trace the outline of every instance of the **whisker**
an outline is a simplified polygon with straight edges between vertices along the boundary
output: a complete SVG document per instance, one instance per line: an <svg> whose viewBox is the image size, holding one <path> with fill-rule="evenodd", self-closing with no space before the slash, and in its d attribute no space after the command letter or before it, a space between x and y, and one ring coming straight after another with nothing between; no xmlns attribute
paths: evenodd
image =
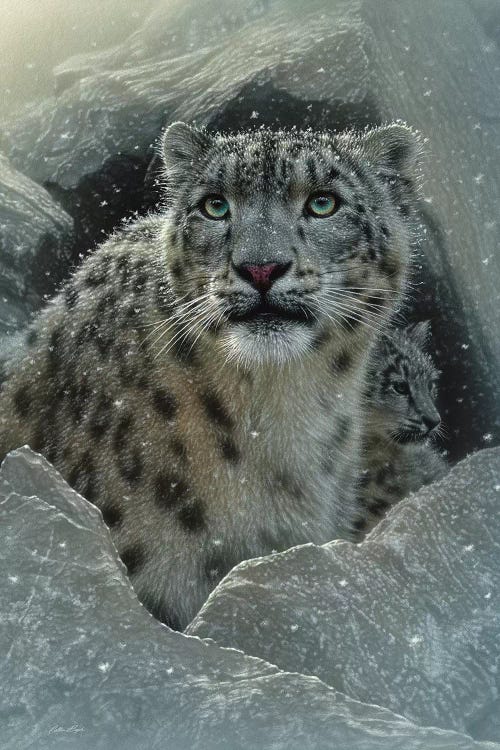
<svg viewBox="0 0 500 750"><path fill-rule="evenodd" d="M159 349L153 359L155 360L159 358L162 354L167 354L173 347L177 343L183 342L181 341L188 336L192 328L190 324L186 324L181 330L177 331L173 337L169 339L165 345Z"/></svg>
<svg viewBox="0 0 500 750"><path fill-rule="evenodd" d="M185 315L174 320L170 320L170 325L168 325L156 339L152 342L151 346L153 346L161 340L170 330L174 329L179 330L179 325L183 331L185 327L190 325L199 316L203 312L201 311L192 310L190 316Z"/></svg>
<svg viewBox="0 0 500 750"><path fill-rule="evenodd" d="M337 311L333 310L327 311L324 307L320 305L315 301L317 308L321 314L326 316L333 324L337 326L342 326L343 322L348 322L342 314L336 315ZM330 314L331 311L335 317L333 317ZM354 331L354 328L351 324L350 326Z"/></svg>
<svg viewBox="0 0 500 750"><path fill-rule="evenodd" d="M156 359L163 354L167 354L174 345L186 338L192 331L196 327L202 323L207 317L207 310L203 309L197 311L189 317L189 319L185 320L181 328L177 328L175 334L155 355L154 359ZM167 332L166 330L159 338L157 341L161 339ZM175 321L174 327L178 326L179 321Z"/></svg>
<svg viewBox="0 0 500 750"><path fill-rule="evenodd" d="M349 315L354 319L356 317L357 320L371 322L375 324L379 321L383 322L385 321L385 317L373 311L365 310L360 310L331 298L327 298L329 303L338 310Z"/></svg>
<svg viewBox="0 0 500 750"><path fill-rule="evenodd" d="M196 314L196 307L200 305L210 294L203 295L180 306L170 318L166 318L165 321L152 331L141 343L145 344L148 339L153 336L165 325L167 326L162 332L152 343L152 347L172 328L176 327L191 315Z"/></svg>
<svg viewBox="0 0 500 750"><path fill-rule="evenodd" d="M364 295L364 293L368 292L370 297L374 297L387 300L389 301L398 299L400 295L390 290L377 287L341 287L326 285L321 289L341 295L347 295L359 297Z"/></svg>
<svg viewBox="0 0 500 750"><path fill-rule="evenodd" d="M335 306L342 319L347 323L354 321L364 325L368 328L379 334L382 328L382 324L377 322L385 320L379 317L371 319L367 317L348 307L336 304ZM354 326L350 327L354 330Z"/></svg>
<svg viewBox="0 0 500 750"><path fill-rule="evenodd" d="M169 319L170 318L162 318L162 319L148 323L137 326L139 328L145 328L152 327L165 321ZM186 294L183 295L177 298L176 302L178 302L188 296L187 292Z"/></svg>
<svg viewBox="0 0 500 750"><path fill-rule="evenodd" d="M331 276L338 276L346 273L350 271L364 270L368 269L366 265L359 266L345 265L339 263L332 268L317 274L318 277ZM404 278L403 291L409 287L415 289L420 286L423 286L423 282L414 282L408 278ZM388 278L394 278L395 274L389 274Z"/></svg>
<svg viewBox="0 0 500 750"><path fill-rule="evenodd" d="M380 305L377 303L372 302L359 296L348 293L344 294L340 293L340 294L335 290L325 289L320 296L328 297L334 299L338 299L339 302L351 301L357 304L374 305L383 307L387 309L385 305ZM384 299L384 298L377 296L376 299Z"/></svg>
<svg viewBox="0 0 500 750"><path fill-rule="evenodd" d="M212 322L216 320L216 327L226 311L222 310L217 317L217 309L209 317L201 326L200 330L197 335L193 341L189 350L188 354L190 354L200 337L205 331L207 331Z"/></svg>
<svg viewBox="0 0 500 750"><path fill-rule="evenodd" d="M386 305L368 301L363 299L355 298L356 304L362 305L369 310L372 309L376 311L387 311L388 309ZM347 295L340 296L340 299L334 294L327 293L322 296L328 299L341 302L342 303L352 300L352 297Z"/></svg>
<svg viewBox="0 0 500 750"><path fill-rule="evenodd" d="M395 297L399 295L392 290L384 288L374 287L352 286L354 287L327 287L325 288L334 290L339 293L349 294L352 293L356 293L365 291L382 293L386 295Z"/></svg>
<svg viewBox="0 0 500 750"><path fill-rule="evenodd" d="M379 320L386 319L386 315L389 311L385 305L381 305L356 298L353 301L352 297L348 297L344 296L339 298L337 295L331 294L324 294L323 297L331 304L337 305L340 308L346 309L357 313L375 321ZM398 315L396 311L391 314L395 317ZM357 304L347 304L350 302L354 302ZM357 307L362 304L361 308Z"/></svg>

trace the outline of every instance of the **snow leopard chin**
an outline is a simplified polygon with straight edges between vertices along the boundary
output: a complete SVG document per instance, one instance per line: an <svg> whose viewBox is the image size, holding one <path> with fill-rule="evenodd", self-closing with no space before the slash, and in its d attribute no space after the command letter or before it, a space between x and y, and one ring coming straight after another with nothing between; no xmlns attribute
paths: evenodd
<svg viewBox="0 0 500 750"><path fill-rule="evenodd" d="M265 365L275 365L282 366L288 363L298 361L311 350L311 344L314 335L309 328L299 324L287 322L275 321L268 325L261 324L252 326L239 324L232 326L221 335L220 346L226 361L249 368L253 368Z"/></svg>

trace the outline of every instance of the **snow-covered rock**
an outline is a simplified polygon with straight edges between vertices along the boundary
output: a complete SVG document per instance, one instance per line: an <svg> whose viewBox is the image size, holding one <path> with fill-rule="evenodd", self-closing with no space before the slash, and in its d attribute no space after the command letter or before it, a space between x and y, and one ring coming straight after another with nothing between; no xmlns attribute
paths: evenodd
<svg viewBox="0 0 500 750"><path fill-rule="evenodd" d="M187 631L273 662L283 670L313 675L354 699L383 705L419 724L459 730L500 742L497 714L500 681L500 448L478 452L460 463L440 482L424 488L397 506L360 545L337 541L321 546L303 545L277 555L241 563L218 586Z"/></svg>
<svg viewBox="0 0 500 750"><path fill-rule="evenodd" d="M67 276L69 261L65 254L73 240L72 234L73 224L72 219L50 195L46 190L15 169L5 156L0 153L0 335L11 335L26 325L31 312L40 307L44 293L50 288L52 292L57 279Z"/></svg>
<svg viewBox="0 0 500 750"><path fill-rule="evenodd" d="M337 691L314 676L289 673L258 658L169 630L154 620L137 601L98 511L73 491L42 457L23 447L7 456L0 472L0 624L0 652L2 683L0 694L0 733L2 750L90 750L152 750L168 748L175 750L267 750L322 749L379 750L500 750L500 744L477 742L462 734L417 725L387 709L373 705L376 695L365 705ZM283 635L279 613L266 613L277 620L262 631L262 641L273 642ZM295 611L286 638L298 638L301 619ZM456 588L467 610L471 594L468 588ZM482 462L486 484L491 468L488 456ZM441 570L453 586L453 571ZM473 531L484 519L471 520ZM477 682L482 683L483 673L477 669ZM252 596L255 590L250 582L247 595ZM489 662L486 658L482 669L486 675ZM249 576L262 565L248 568ZM249 633L245 623L240 622L243 633ZM422 558L422 576L428 561Z"/></svg>

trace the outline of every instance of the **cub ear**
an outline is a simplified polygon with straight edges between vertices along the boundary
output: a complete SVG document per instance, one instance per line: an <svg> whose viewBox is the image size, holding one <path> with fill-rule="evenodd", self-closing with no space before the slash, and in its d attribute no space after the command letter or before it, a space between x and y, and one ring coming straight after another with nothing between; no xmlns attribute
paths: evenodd
<svg viewBox="0 0 500 750"><path fill-rule="evenodd" d="M189 169L192 165L196 163L211 144L211 137L204 131L188 125L182 122L175 122L167 127L162 137L162 157L166 168L169 173L181 172Z"/></svg>
<svg viewBox="0 0 500 750"><path fill-rule="evenodd" d="M431 330L430 321L429 320L425 321L422 321L412 325L408 326L407 330L408 334L413 341L423 348L427 345L431 337Z"/></svg>
<svg viewBox="0 0 500 750"><path fill-rule="evenodd" d="M389 125L375 128L368 131L361 136L360 146L364 154L382 176L393 176L405 179L413 179L422 149L420 136L404 123L397 122Z"/></svg>

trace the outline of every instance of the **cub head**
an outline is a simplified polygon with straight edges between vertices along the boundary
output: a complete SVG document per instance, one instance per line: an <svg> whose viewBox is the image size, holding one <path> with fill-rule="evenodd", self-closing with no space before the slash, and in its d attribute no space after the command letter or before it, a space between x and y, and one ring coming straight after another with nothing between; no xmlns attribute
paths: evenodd
<svg viewBox="0 0 500 750"><path fill-rule="evenodd" d="M346 338L355 330L376 331L385 321L402 294L411 243L410 217L415 201L415 165L419 149L416 135L402 123L358 133L333 134L328 132L259 130L231 135L213 134L176 122L165 131L162 144L167 189L165 223L162 239L169 284L177 300L177 313L189 336L212 336L225 357L253 367L266 362L282 363L303 356L331 337Z"/></svg>
<svg viewBox="0 0 500 750"><path fill-rule="evenodd" d="M423 440L438 430L440 423L440 415L436 407L438 372L425 349L430 333L429 322L425 321L403 329L393 329L390 335L383 337L379 343L375 352L371 379L372 387L370 398L392 439L402 443Z"/></svg>

